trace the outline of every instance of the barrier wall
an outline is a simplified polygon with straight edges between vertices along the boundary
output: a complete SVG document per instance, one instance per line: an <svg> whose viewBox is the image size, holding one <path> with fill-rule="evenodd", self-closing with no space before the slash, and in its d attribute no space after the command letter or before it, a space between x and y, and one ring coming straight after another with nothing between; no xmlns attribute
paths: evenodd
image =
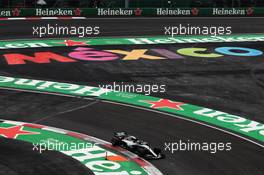
<svg viewBox="0 0 264 175"><path fill-rule="evenodd" d="M199 16L211 17L218 16L264 16L264 7L258 8L253 8L249 7L247 8L131 8L127 9L121 8L33 8L35 9L24 8L18 9L20 8L8 9L0 9L0 18L11 17L45 17L45 16L49 17L53 16L58 17L69 17L74 16L79 17L77 16L88 17L117 17L122 16L120 17L128 16L126 17L133 16L152 16L157 17L166 16L179 16L177 17L192 16L194 17Z"/></svg>

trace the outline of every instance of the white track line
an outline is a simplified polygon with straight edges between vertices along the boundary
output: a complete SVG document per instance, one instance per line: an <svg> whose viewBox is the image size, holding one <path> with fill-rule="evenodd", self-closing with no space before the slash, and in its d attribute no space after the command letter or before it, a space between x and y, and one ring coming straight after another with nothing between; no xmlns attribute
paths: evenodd
<svg viewBox="0 0 264 175"><path fill-rule="evenodd" d="M160 111L150 109L142 107L116 102L105 100L99 99L100 101L108 103L120 105L134 108L142 110L148 111L165 115L170 116L187 121L188 121L201 125L217 130L225 133L239 138L247 141L263 148L264 148L264 145L257 142L248 138L242 136L226 130L222 129L218 127L201 122L188 118L180 117L182 116L175 115ZM78 97L69 95L53 93L45 92L41 92L28 90L24 90L12 88L4 88L0 87L0 89L13 90L24 92L38 93L43 94L60 96L76 98L80 98ZM85 99L90 100L95 98L84 97L81 99Z"/></svg>
<svg viewBox="0 0 264 175"><path fill-rule="evenodd" d="M47 40L61 40L72 39L81 40L85 39L88 40L101 39L105 39L122 38L132 38L130 39L139 38L143 38L160 37L166 37L171 38L170 36L162 35L151 35L147 36L133 35L134 36L129 35L127 36L123 35L124 36L109 36L91 37L82 38L78 37L69 37L71 38L63 37L58 37L40 38L26 38L16 39L12 38L8 39L0 39L0 42L17 41L23 41L30 42L30 40L37 41L42 42L40 41ZM230 35L230 37L235 36L242 35L240 36L249 35L262 35L264 34L263 32L261 33L235 33L232 35ZM179 35L179 37L197 37L194 35ZM206 35L203 37L212 37L210 36L206 36ZM261 42L263 41L258 41ZM61 46L64 47L66 46ZM177 38L176 36L175 38ZM212 41L211 43L213 43ZM177 44L176 42L175 44ZM61 47L60 45L59 47Z"/></svg>
<svg viewBox="0 0 264 175"><path fill-rule="evenodd" d="M70 95L64 94L60 94L49 92L36 91L30 90L18 89L14 88L0 87L0 89L9 90L23 92L27 92L40 94L51 95L60 96L67 97L76 98L90 100L94 100L94 98L85 97L77 96Z"/></svg>
<svg viewBox="0 0 264 175"><path fill-rule="evenodd" d="M223 132L237 137L241 139L243 139L247 141L257 145L263 148L264 148L264 145L261 144L250 139L239 135L229 131L216 127L212 125L211 125L188 118L182 117L177 115L171 114L164 112L150 109L142 107L130 105L128 104L121 103L110 101L105 100L101 100L101 101L109 103L116 104L120 105L134 108L144 110L161 114L174 117L177 118L188 121L198 124L214 129L218 130Z"/></svg>
<svg viewBox="0 0 264 175"><path fill-rule="evenodd" d="M89 135L73 131L63 129L59 128L43 125L41 126L45 126L41 129L54 132L62 134L73 133L74 133L86 136L83 139L90 142L92 141L93 142L96 144L98 143L102 145L107 152L107 148L104 147L107 145L111 145L111 143L107 141L94 137ZM163 173L151 163L148 161L144 159L142 159L147 165L141 167L150 175L163 175ZM126 155L128 157L133 161L134 158L140 158L137 155L129 151L122 151L114 150L116 151L120 154L122 155ZM0 119L0 121L7 122L10 124L18 125L29 124L34 124L36 123L31 123L18 121L14 121L8 120ZM71 136L69 137L73 137L75 136ZM140 166L139 163L138 165Z"/></svg>

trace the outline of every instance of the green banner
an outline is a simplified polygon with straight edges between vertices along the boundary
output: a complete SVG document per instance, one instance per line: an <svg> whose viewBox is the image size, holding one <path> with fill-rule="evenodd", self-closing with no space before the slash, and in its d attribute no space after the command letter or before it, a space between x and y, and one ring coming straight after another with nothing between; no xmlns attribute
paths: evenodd
<svg viewBox="0 0 264 175"><path fill-rule="evenodd" d="M121 155L112 150L105 149L103 146L92 142L80 139L70 136L66 134L62 134L58 132L54 129L51 130L47 129L46 130L38 128L30 127L31 124L24 126L19 124L15 122L9 121L5 121L0 124L0 137L5 137L11 139L15 139L24 141L32 143L32 151L38 152L40 154L48 150L53 150L58 151L75 159L82 163L94 173L99 175L100 174L128 174L132 171L137 172L142 175L148 175L148 172L142 167L136 163L132 160ZM117 161L111 161L113 160L119 160Z"/></svg>
<svg viewBox="0 0 264 175"><path fill-rule="evenodd" d="M27 79L10 77L0 76L0 87L4 88L13 89L29 90L38 92L42 92L57 93L79 97L93 97L104 100L121 103L128 104L134 106L142 107L159 111L171 114L175 116L180 116L187 119L190 119L204 122L211 125L217 126L226 130L231 131L258 141L264 142L264 124L254 121L248 119L251 117L244 117L233 115L227 113L193 105L175 101L148 96L138 94L122 92L115 92L105 89L96 88L96 87L85 86L74 84L62 83L47 81Z"/></svg>
<svg viewBox="0 0 264 175"><path fill-rule="evenodd" d="M137 17L143 16L150 17L175 16L179 17L194 16L192 17L199 16L203 17L226 16L243 16L247 17L254 16L264 16L264 7L259 7L229 8L200 8L195 8L126 8L67 8L24 8L4 9L0 9L0 18L11 17L81 17L79 16L86 17Z"/></svg>
<svg viewBox="0 0 264 175"><path fill-rule="evenodd" d="M218 36L186 36L168 37L164 36L152 37L128 38L100 38L90 39L82 38L60 39L50 39L28 40L0 41L0 49L9 49L30 48L50 47L69 46L83 46L88 45L92 46L101 45L129 45L152 44L166 44L189 43L202 43L225 42L249 42L264 41L264 34L246 34L244 35L240 35Z"/></svg>

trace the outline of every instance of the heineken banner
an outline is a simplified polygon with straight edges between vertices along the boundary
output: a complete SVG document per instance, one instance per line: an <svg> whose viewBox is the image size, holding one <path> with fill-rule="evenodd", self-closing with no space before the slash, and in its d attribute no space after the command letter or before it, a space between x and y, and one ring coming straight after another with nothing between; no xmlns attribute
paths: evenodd
<svg viewBox="0 0 264 175"><path fill-rule="evenodd" d="M180 17L193 16L226 16L264 16L264 8L254 8L248 7L250 8L131 8L127 9L123 8L39 8L29 9L25 8L17 9L19 8L11 9L0 9L0 18L17 17L81 17L124 17L147 16L154 16L158 17L167 16L176 16Z"/></svg>
<svg viewBox="0 0 264 175"><path fill-rule="evenodd" d="M233 132L233 134L237 134L259 142L262 146L264 142L264 124L251 120L251 117L243 117L230 114L224 112L202 107L176 101L138 94L125 92L115 91L107 89L96 87L65 83L41 80L30 79L0 76L0 88L5 89L16 89L24 91L30 91L40 93L49 93L53 94L70 96L80 98L80 97L87 98L94 98L100 100L109 101L113 103L123 104L155 111L169 115L173 117L196 121L203 122L211 126L216 126L227 131Z"/></svg>

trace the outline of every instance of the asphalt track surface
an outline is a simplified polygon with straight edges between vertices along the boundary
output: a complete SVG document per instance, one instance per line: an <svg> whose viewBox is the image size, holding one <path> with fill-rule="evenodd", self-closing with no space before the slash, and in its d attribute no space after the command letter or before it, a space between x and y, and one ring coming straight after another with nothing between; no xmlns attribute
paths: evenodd
<svg viewBox="0 0 264 175"><path fill-rule="evenodd" d="M232 33L263 33L264 29L264 22L263 18L246 18L232 17L228 18L224 17L208 18L209 17L185 18L186 17L178 18L173 18L168 18L100 18L96 18L81 20L35 20L27 21L23 20L13 21L1 21L0 25L0 29L1 39L36 38L40 36L33 35L33 31L32 27L38 27L47 26L47 24L54 26L58 25L59 26L94 26L92 27L99 26L100 28L100 35L91 35L91 37L110 36L139 36L160 35L164 35L165 30L164 27L173 26L178 26L181 24L185 26L199 26L201 27L206 26L208 27L213 26L217 26L232 27ZM45 38L54 37L64 37L62 36L45 36Z"/></svg>
<svg viewBox="0 0 264 175"><path fill-rule="evenodd" d="M124 130L141 138L148 141L151 145L163 147L165 142L176 142L180 140L189 140L193 142L232 142L232 151L213 154L206 152L177 152L173 154L165 152L167 159L151 162L166 175L191 175L195 174L202 175L208 174L213 175L263 175L264 171L263 162L263 148L231 135L200 125L148 111L106 103L101 101L83 100L72 98L30 93L0 90L0 118L38 123L88 134L106 140L111 138L113 131ZM156 96L163 96L167 98L190 103L249 117L248 118L263 122L264 120L262 115L264 102L263 82L263 67L259 65L263 64L263 57L250 59L241 58L233 59L224 58L212 60L192 58L180 61L164 60L160 61L116 62L98 64L92 63L59 64L41 65L11 66L1 65L1 75L43 79L77 83L89 85L96 85L115 81L135 83L150 82L167 83L168 87L166 94L156 94ZM125 20L121 19L111 20L97 20L100 25L104 25L108 32L107 36L141 35L157 35L164 23L175 24L179 19L166 19L162 20L158 19L148 23L143 20ZM263 19L215 19L200 19L207 23L220 24L227 24L232 23L236 29L235 33L260 33L263 27ZM34 23L44 23L44 21L5 21L2 26L9 26L8 32L1 39L13 38L16 32L16 38L30 38L26 31ZM263 47L260 43L246 43L235 45L257 48ZM144 28L144 24L149 27L153 25L151 31L141 32L137 26ZM194 45L213 48L222 44ZM12 29L17 25L21 26L21 33ZM81 23L96 24L94 20L86 20ZM194 23L201 24L199 19L187 19ZM70 20L61 22L71 24L79 22ZM119 33L114 29L119 24ZM25 49L25 53L30 51ZM186 22L186 19L181 19Z"/></svg>
<svg viewBox="0 0 264 175"><path fill-rule="evenodd" d="M51 174L58 175L63 174L67 175L94 174L83 165L79 164L78 161L68 157L63 154L56 151L46 151L42 154L32 151L32 144L26 142L10 139L0 138L1 143L0 145L0 149L5 151L1 151L0 160L0 174L7 175L16 175L21 174L38 175ZM53 158L56 157L56 159Z"/></svg>

